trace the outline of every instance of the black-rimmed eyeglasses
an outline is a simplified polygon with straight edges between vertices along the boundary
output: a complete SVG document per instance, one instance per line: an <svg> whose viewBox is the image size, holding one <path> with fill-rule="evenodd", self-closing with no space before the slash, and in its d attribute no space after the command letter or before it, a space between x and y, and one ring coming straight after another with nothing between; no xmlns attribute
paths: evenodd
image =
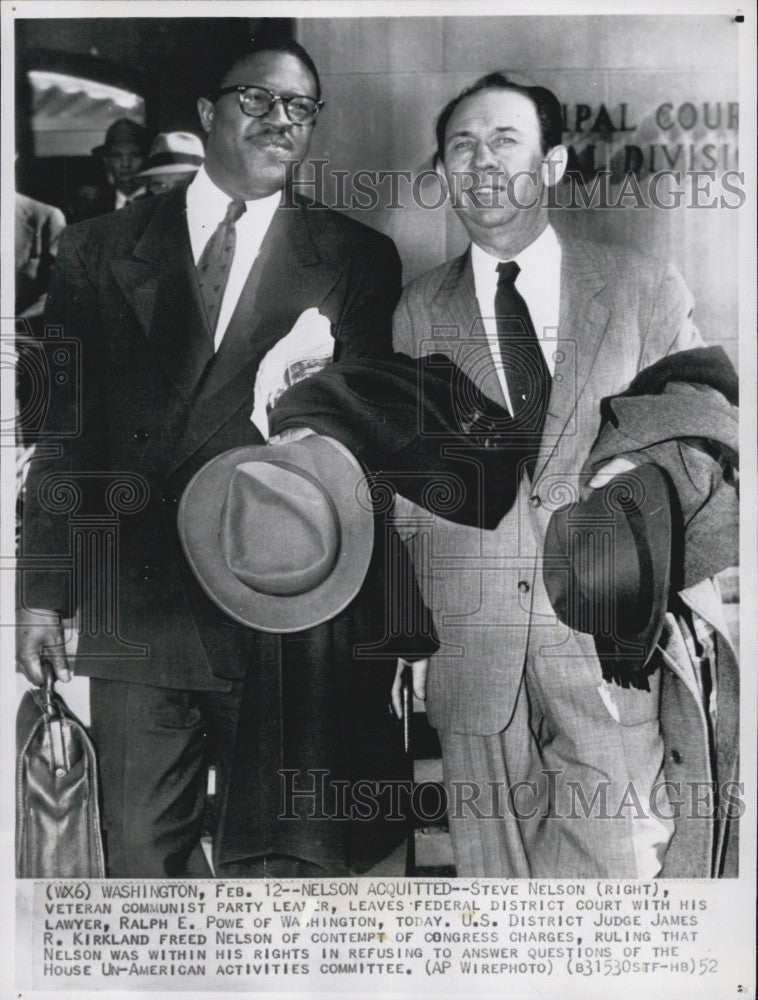
<svg viewBox="0 0 758 1000"><path fill-rule="evenodd" d="M231 93L237 92L241 110L245 115L256 118L262 117L271 111L277 101L281 102L286 115L290 122L301 125L307 125L314 122L325 103L303 95L297 95L286 97L274 93L263 87L252 85L240 85L223 86L216 93L215 98Z"/></svg>

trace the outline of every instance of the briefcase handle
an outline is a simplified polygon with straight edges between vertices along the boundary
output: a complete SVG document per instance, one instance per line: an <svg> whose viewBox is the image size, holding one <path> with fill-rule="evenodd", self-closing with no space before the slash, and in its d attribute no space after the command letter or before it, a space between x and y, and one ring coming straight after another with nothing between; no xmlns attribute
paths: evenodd
<svg viewBox="0 0 758 1000"><path fill-rule="evenodd" d="M413 679L412 668L410 664L406 662L401 675L401 696L404 752L408 756L411 752L411 721L413 709Z"/></svg>
<svg viewBox="0 0 758 1000"><path fill-rule="evenodd" d="M38 701L45 717L45 726L49 734L51 751L51 761L54 771L68 772L71 767L67 741L64 734L65 716L55 695L54 687L56 676L52 666L46 658L41 660L45 679L44 686L40 690L41 697Z"/></svg>
<svg viewBox="0 0 758 1000"><path fill-rule="evenodd" d="M57 714L56 705L54 699L54 686L56 677L52 666L48 660L43 658L41 664L44 676L43 694L45 711L47 715L53 716Z"/></svg>

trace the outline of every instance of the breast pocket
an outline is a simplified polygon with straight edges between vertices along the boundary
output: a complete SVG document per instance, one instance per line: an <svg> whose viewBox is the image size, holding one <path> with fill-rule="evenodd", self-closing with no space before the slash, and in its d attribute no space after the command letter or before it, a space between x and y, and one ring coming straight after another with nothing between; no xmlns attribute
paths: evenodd
<svg viewBox="0 0 758 1000"><path fill-rule="evenodd" d="M660 655L655 652L648 667L654 666L654 670L646 678L650 690L642 690L632 687L624 688L615 683L603 681L598 688L599 694L611 716L622 725L631 727L652 722L659 717L660 709L660 675L663 664Z"/></svg>

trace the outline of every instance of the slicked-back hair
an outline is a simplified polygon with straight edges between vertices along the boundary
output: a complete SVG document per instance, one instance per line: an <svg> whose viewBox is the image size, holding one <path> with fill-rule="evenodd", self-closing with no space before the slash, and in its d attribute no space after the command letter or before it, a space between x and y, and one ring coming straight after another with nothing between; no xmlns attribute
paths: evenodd
<svg viewBox="0 0 758 1000"><path fill-rule="evenodd" d="M549 89L538 86L528 86L516 83L500 72L493 72L481 77L450 101L439 115L436 125L437 155L440 161L444 160L446 130L450 119L457 106L465 99L481 91L495 89L500 89L521 94L529 99L535 107L540 129L542 152L546 153L555 146L560 145L562 138L562 110L557 97Z"/></svg>
<svg viewBox="0 0 758 1000"><path fill-rule="evenodd" d="M319 74L314 62L308 53L298 42L291 38L285 37L278 39L266 39L259 42L252 41L233 52L223 65L219 67L215 76L209 83L206 94L211 99L215 97L224 80L230 72L238 63L261 53L271 52L289 54L298 59L308 71L313 78L316 86L316 98L321 99L321 86Z"/></svg>

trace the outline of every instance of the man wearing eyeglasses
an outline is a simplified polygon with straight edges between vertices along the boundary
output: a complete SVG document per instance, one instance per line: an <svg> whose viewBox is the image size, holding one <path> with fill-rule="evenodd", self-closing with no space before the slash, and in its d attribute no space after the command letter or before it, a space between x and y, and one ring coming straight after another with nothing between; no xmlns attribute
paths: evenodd
<svg viewBox="0 0 758 1000"><path fill-rule="evenodd" d="M298 44L253 47L227 65L216 87L197 101L201 124L207 136L206 161L189 184L66 231L45 319L81 342L82 382L52 395L46 433L61 455L37 460L28 481L24 555L36 557L43 568L24 575L24 607L19 613L18 661L31 683L42 683L41 657L46 655L61 681L70 678L60 629L60 615L76 611L88 625L80 636L75 670L91 677L92 731L99 754L109 875L121 877L201 876L210 873L200 846L208 746L220 780L220 822L214 845L216 871L228 875L316 875L362 870L393 846L379 829L372 847L370 823L348 844L338 824L318 824L317 836L303 839L303 823L276 824L271 795L280 798L276 769L291 760L300 768L347 745L343 728L364 739L363 751L392 777L386 693L395 663L388 659L389 673L365 663L361 683L368 707L344 712L338 676L351 676L335 654L336 636L352 654L349 628L329 622L291 640L241 627L211 604L192 577L180 550L175 524L177 500L193 474L220 451L264 441L266 403L255 396L264 369L277 392L273 362L283 354L295 361L279 376L289 382L299 362L308 372L334 359L377 357L390 353L391 316L400 294L400 262L391 240L330 210L297 199L280 206L290 163L305 158L322 104L317 67ZM45 500L44 479L63 471L83 497L76 515L121 513L115 564L85 556L72 576L43 569L52 557L65 561L70 547L71 511ZM384 603L371 580L348 612L361 622ZM127 477L133 494L116 503L113 484ZM321 710L309 701L319 693Z"/></svg>

